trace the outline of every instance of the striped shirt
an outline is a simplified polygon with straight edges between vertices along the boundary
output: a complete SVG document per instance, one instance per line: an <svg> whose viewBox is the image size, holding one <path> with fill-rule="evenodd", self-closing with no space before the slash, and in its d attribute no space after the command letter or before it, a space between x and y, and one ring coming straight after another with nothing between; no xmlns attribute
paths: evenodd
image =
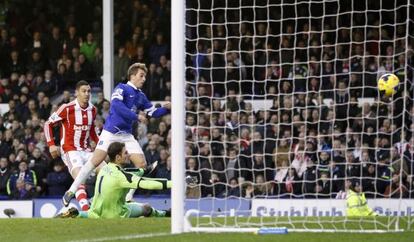
<svg viewBox="0 0 414 242"><path fill-rule="evenodd" d="M53 126L61 122L60 136L61 138L61 146L64 152L73 151L79 151L83 150L90 151L90 139L97 143L99 139L96 132L94 122L97 112L96 107L89 103L88 107L82 108L76 99L69 103L61 105L58 110L51 115L44 126L44 131L48 146L55 145L53 130Z"/></svg>

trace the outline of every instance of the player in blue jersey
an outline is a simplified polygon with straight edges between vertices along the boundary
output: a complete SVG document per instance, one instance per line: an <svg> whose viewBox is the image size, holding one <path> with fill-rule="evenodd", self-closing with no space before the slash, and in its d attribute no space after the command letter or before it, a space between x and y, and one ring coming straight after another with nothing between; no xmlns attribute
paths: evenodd
<svg viewBox="0 0 414 242"><path fill-rule="evenodd" d="M143 111L149 116L157 118L169 113L171 108L170 103L165 104L163 107L155 108L141 90L146 80L147 69L144 63L133 63L128 70L128 80L127 84L121 83L116 86L112 94L111 99L110 113L105 123L97 145L92 157L81 169L78 175L71 186L62 199L65 206L67 206L74 195L79 185L83 183L87 178L92 170L106 159L108 146L114 142L120 142L125 143L126 150L130 155L130 159L135 166L143 169L146 165L145 156L139 144L132 134L132 127L134 123L138 121L138 111Z"/></svg>

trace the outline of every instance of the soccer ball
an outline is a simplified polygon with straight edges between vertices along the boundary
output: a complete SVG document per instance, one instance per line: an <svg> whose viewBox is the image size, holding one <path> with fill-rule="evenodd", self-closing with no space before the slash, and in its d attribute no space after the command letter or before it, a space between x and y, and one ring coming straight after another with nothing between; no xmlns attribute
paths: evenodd
<svg viewBox="0 0 414 242"><path fill-rule="evenodd" d="M395 94L398 90L399 84L399 79L396 75L389 73L381 76L378 81L378 88L381 93L381 91L385 92L386 97L387 96L391 96Z"/></svg>

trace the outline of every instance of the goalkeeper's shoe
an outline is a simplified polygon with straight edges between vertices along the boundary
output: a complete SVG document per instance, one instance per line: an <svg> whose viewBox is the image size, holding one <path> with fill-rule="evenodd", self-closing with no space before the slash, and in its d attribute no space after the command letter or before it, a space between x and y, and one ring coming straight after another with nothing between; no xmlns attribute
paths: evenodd
<svg viewBox="0 0 414 242"><path fill-rule="evenodd" d="M66 191L63 197L62 198L62 202L65 207L67 207L72 199L76 196L75 195L74 193L70 191Z"/></svg>
<svg viewBox="0 0 414 242"><path fill-rule="evenodd" d="M124 170L127 172L133 173L138 176L143 177L147 177L151 175L157 169L158 165L158 161L156 161L149 165L148 165L144 168L125 168Z"/></svg>
<svg viewBox="0 0 414 242"><path fill-rule="evenodd" d="M55 216L55 218L75 218L79 215L79 211L76 208L72 207L67 210L67 211L60 213Z"/></svg>
<svg viewBox="0 0 414 242"><path fill-rule="evenodd" d="M156 161L151 164L146 166L145 170L144 171L144 175L142 176L148 176L150 175L157 169L158 165L158 161Z"/></svg>

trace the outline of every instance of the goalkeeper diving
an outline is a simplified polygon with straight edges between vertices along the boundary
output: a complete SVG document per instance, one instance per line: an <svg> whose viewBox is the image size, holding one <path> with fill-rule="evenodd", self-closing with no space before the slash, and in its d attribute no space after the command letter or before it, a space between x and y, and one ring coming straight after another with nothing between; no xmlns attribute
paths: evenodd
<svg viewBox="0 0 414 242"><path fill-rule="evenodd" d="M55 216L61 218L72 218L76 217L85 218L132 218L144 216L147 217L165 217L170 216L170 210L158 210L153 208L147 204L132 202L126 203L126 195L131 188L134 189L140 188L150 190L165 190L171 188L171 181L166 179L156 179L146 178L139 176L134 173L126 172L123 168L129 161L128 156L129 156L124 143L114 142L109 145L108 149L109 163L102 167L97 177L95 188L95 192L90 209L86 212L80 211L73 207L66 211Z"/></svg>

